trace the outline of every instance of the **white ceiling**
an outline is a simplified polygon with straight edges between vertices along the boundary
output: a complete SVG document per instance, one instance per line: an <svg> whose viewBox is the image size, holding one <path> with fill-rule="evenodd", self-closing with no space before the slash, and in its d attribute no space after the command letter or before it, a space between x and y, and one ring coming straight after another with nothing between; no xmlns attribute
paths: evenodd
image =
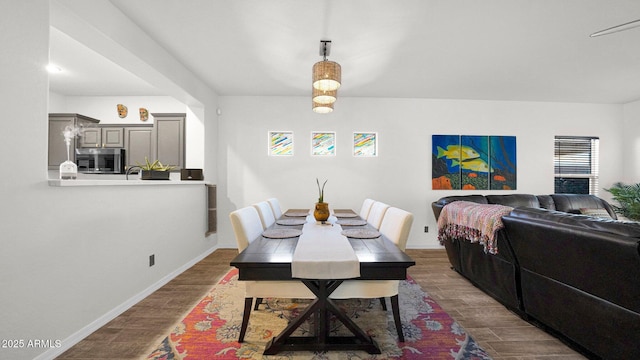
<svg viewBox="0 0 640 360"><path fill-rule="evenodd" d="M594 38L588 36L593 32L640 18L640 0L366 0L234 0L110 0L113 4L176 58L220 95L259 95L310 96L311 65L321 59L319 52L319 39L333 40L330 59L341 64L343 85L339 91L339 97L381 97L615 103L625 103L640 99L640 28ZM162 95L159 90L61 32L52 28L50 57L52 62L64 68L65 72L51 76L50 85L53 91L68 95Z"/></svg>

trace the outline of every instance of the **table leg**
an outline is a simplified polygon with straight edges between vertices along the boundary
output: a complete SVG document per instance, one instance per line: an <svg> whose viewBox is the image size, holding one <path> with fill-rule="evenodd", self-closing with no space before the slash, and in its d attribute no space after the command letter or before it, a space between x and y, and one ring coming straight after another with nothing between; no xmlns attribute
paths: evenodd
<svg viewBox="0 0 640 360"><path fill-rule="evenodd" d="M343 280L301 280L316 296L316 299L308 306L302 314L288 325L277 337L273 338L264 351L264 355L272 355L282 351L304 350L308 351L351 350L362 350L372 354L380 354L381 350L373 338L365 333L360 327L341 311L329 296L341 284ZM292 337L291 334L314 313L315 315L315 337ZM331 313L354 335L349 337L339 336L330 336L330 324L329 317Z"/></svg>

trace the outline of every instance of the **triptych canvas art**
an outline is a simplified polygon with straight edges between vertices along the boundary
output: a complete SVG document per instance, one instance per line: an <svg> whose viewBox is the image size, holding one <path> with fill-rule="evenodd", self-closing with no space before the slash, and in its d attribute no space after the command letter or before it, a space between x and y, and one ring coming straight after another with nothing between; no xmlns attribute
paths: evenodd
<svg viewBox="0 0 640 360"><path fill-rule="evenodd" d="M516 176L517 172L516 155L516 136L482 136L460 135L432 135L432 190L515 190L517 182Z"/></svg>

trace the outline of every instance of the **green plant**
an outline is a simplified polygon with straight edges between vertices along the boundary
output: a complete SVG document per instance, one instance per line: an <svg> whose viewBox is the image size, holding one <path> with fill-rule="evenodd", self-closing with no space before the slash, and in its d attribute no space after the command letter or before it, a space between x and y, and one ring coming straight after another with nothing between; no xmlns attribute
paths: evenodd
<svg viewBox="0 0 640 360"><path fill-rule="evenodd" d="M636 221L640 221L640 183L628 185L618 182L613 185L610 189L603 189L609 192L613 195L613 199L619 203L619 206L613 205L612 206L617 214L618 213L629 219Z"/></svg>
<svg viewBox="0 0 640 360"><path fill-rule="evenodd" d="M320 185L318 178L316 178L316 180L319 192L319 197L318 201L319 203L323 203L324 197L324 188L328 180L325 180L321 188Z"/></svg>
<svg viewBox="0 0 640 360"><path fill-rule="evenodd" d="M155 162L150 162L148 158L146 156L145 158L145 164L140 165L142 164L137 163L141 170L148 171L169 171L175 168L175 166L168 165L164 165L158 160L153 161Z"/></svg>

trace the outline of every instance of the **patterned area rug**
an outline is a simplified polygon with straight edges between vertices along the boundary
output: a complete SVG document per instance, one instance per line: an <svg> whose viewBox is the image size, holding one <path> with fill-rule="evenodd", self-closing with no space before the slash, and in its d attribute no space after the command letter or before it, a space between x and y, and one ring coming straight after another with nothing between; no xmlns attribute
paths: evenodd
<svg viewBox="0 0 640 360"><path fill-rule="evenodd" d="M386 314L377 299L360 299L340 300L336 301L356 323L375 339L383 352L378 355L371 355L362 351L341 352L335 351L314 353L310 352L283 352L273 356L262 355L266 344L286 326L291 318L296 317L308 304L310 300L265 299L258 311L252 311L244 343L238 343L244 300L244 283L237 280L237 269L230 270L153 351L146 359L189 359L316 359L320 360L347 359L491 359L489 355L433 300L410 278L400 282L399 297L405 342L399 344L389 302ZM332 324L332 335L350 335L341 323ZM309 335L309 326L305 324L293 335L298 336Z"/></svg>

